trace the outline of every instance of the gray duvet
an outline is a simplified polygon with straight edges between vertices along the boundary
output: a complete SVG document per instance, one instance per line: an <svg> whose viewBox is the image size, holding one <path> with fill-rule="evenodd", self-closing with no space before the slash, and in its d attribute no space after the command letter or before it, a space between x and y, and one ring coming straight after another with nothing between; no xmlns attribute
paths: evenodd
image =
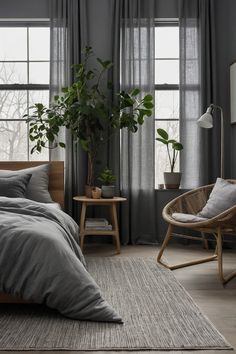
<svg viewBox="0 0 236 354"><path fill-rule="evenodd" d="M101 321L122 322L120 317L108 303L103 299L99 288L91 276L86 270L83 256L77 242L78 232L78 226L69 216L62 211L27 199L0 197L0 291L11 294L36 303L44 303L49 307L58 310L61 314L74 319Z"/></svg>

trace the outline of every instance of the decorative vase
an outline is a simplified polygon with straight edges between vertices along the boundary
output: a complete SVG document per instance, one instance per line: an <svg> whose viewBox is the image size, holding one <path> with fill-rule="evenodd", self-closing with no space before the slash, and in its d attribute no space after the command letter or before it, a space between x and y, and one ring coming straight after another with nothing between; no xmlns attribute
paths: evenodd
<svg viewBox="0 0 236 354"><path fill-rule="evenodd" d="M115 186L113 185L102 185L101 189L102 191L102 197L105 198L113 198L115 195Z"/></svg>
<svg viewBox="0 0 236 354"><path fill-rule="evenodd" d="M181 178L181 173L179 172L164 172L164 176L165 188L168 189L179 189Z"/></svg>
<svg viewBox="0 0 236 354"><path fill-rule="evenodd" d="M92 191L95 187L96 186L85 185L85 196L88 198L92 198Z"/></svg>
<svg viewBox="0 0 236 354"><path fill-rule="evenodd" d="M101 197L101 192L102 192L100 188L96 187L92 189L92 198L95 199L100 199Z"/></svg>

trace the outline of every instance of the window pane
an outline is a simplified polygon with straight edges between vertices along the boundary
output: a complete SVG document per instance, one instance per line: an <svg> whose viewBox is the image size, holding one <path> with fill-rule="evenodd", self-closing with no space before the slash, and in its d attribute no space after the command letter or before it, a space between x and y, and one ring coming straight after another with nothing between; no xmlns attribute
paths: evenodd
<svg viewBox="0 0 236 354"><path fill-rule="evenodd" d="M163 183L164 183L164 179L163 174L165 172L170 172L170 165L167 152L166 145L165 145L158 141L155 141L155 188L158 188L158 184ZM156 130L156 129L161 128L165 129L168 133L170 139L174 139L178 141L179 141L179 122L177 121L156 121L155 124L155 137L157 137ZM179 172L179 158L178 156L175 167L175 172Z"/></svg>
<svg viewBox="0 0 236 354"><path fill-rule="evenodd" d="M0 121L0 132L1 136L0 143L0 160L27 160L27 124L23 121Z"/></svg>
<svg viewBox="0 0 236 354"><path fill-rule="evenodd" d="M166 90L160 91L159 90L155 92L155 118L166 119L178 119L179 117L179 91L170 91Z"/></svg>
<svg viewBox="0 0 236 354"><path fill-rule="evenodd" d="M0 27L0 60L26 60L27 58L27 28L11 27Z"/></svg>
<svg viewBox="0 0 236 354"><path fill-rule="evenodd" d="M32 90L34 91L29 91L29 106L31 106L35 104L36 103L41 103L47 106L49 105L49 91L45 90L40 90L42 91L36 90Z"/></svg>
<svg viewBox="0 0 236 354"><path fill-rule="evenodd" d="M29 83L34 84L49 84L49 63L41 63L37 62L39 63L29 63Z"/></svg>
<svg viewBox="0 0 236 354"><path fill-rule="evenodd" d="M179 84L179 60L155 60L155 84Z"/></svg>
<svg viewBox="0 0 236 354"><path fill-rule="evenodd" d="M43 28L31 27L33 28L29 28L29 60L49 60L50 55L49 50L50 31L49 28Z"/></svg>
<svg viewBox="0 0 236 354"><path fill-rule="evenodd" d="M3 90L5 91L0 91L0 119L22 119L23 115L27 112L27 91L22 90L18 90L12 91L14 90Z"/></svg>
<svg viewBox="0 0 236 354"><path fill-rule="evenodd" d="M179 27L157 27L159 26L155 27L155 58L179 58Z"/></svg>
<svg viewBox="0 0 236 354"><path fill-rule="evenodd" d="M27 82L27 64L25 63L7 63L2 62L1 64L0 62L0 84L26 84Z"/></svg>

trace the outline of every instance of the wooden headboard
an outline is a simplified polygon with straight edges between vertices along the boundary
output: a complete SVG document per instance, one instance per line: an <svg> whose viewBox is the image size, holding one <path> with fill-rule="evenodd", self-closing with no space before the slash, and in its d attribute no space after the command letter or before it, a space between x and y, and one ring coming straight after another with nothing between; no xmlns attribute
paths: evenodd
<svg viewBox="0 0 236 354"><path fill-rule="evenodd" d="M48 163L50 164L49 175L49 192L53 200L61 205L62 209L64 208L64 162L62 161L7 161L0 161L0 170L18 170L37 166Z"/></svg>

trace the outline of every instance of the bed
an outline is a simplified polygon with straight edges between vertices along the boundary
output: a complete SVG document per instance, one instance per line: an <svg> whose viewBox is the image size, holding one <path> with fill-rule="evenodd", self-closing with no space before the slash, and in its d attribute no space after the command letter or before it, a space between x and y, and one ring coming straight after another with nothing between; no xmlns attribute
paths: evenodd
<svg viewBox="0 0 236 354"><path fill-rule="evenodd" d="M78 226L67 214L62 211L64 204L64 165L62 161L47 162L43 161L19 161L15 162L0 162L0 191L5 182L11 185L11 181L29 179L26 183L26 197L10 198L1 193L0 201L0 302L9 303L29 302L42 303L58 311L63 315L74 319L98 321L104 321L122 323L122 319L103 297L98 286L86 269L86 265L81 251L78 245ZM40 190L41 184L41 172L47 167L48 185L47 195ZM35 199L30 199L29 195L31 186ZM54 203L58 203L60 207L54 207Z"/></svg>

